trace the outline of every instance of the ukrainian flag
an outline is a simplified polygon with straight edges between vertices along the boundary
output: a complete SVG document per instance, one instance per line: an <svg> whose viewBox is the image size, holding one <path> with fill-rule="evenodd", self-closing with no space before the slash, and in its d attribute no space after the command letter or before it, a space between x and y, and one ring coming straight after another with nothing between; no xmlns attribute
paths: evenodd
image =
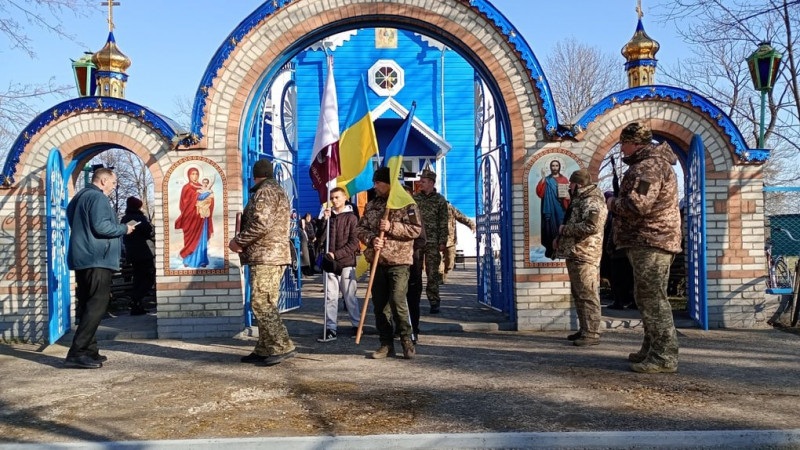
<svg viewBox="0 0 800 450"><path fill-rule="evenodd" d="M348 196L352 196L362 191L366 191L372 187L373 170L372 157L378 153L378 146L374 127L368 103L366 87L363 75L353 97L348 115L345 124L345 128L341 135L339 142L339 149L341 173L337 178L337 186L345 189Z"/></svg>
<svg viewBox="0 0 800 450"><path fill-rule="evenodd" d="M399 178L403 156L406 146L408 137L416 106L416 102L413 102L411 109L403 123L387 147L384 157L384 166L389 168L390 173L391 187L389 196L387 200L387 209L400 209L416 202L400 183Z"/></svg>

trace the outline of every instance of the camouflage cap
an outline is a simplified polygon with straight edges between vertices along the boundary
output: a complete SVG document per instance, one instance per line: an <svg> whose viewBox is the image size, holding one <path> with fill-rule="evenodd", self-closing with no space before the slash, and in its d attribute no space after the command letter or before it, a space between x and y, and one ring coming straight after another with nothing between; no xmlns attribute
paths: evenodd
<svg viewBox="0 0 800 450"><path fill-rule="evenodd" d="M621 133L619 141L623 143L650 144L653 136L649 126L638 122L633 122L624 127Z"/></svg>
<svg viewBox="0 0 800 450"><path fill-rule="evenodd" d="M576 183L585 186L592 184L591 174L585 169L579 169L572 173L569 179L570 182Z"/></svg>
<svg viewBox="0 0 800 450"><path fill-rule="evenodd" d="M434 182L436 181L436 173L428 169L424 169L420 174L420 178L425 178L429 179Z"/></svg>

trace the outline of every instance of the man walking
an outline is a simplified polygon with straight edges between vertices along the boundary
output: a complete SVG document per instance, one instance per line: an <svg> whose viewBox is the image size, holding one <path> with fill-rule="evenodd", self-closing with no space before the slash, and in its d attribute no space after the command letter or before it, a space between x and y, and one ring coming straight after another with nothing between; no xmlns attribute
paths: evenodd
<svg viewBox="0 0 800 450"><path fill-rule="evenodd" d="M111 293L111 279L114 272L120 269L121 244L119 238L134 231L134 225L119 224L115 211L111 208L108 196L116 188L117 178L113 171L107 168L101 168L94 171L91 184L83 188L67 205L67 218L70 228L69 247L67 257L68 267L75 271L77 304L76 313L79 323L65 361L65 367L93 369L102 367L102 363L108 359L99 353L96 338L96 332L103 316L107 310Z"/></svg>
<svg viewBox="0 0 800 450"><path fill-rule="evenodd" d="M291 261L289 244L290 226L290 204L286 194L278 183L274 180L272 164L269 160L261 159L253 165L252 173L255 184L249 191L249 198L242 214L240 231L229 243L230 250L240 254L241 264L250 266L251 307L258 322L259 339L252 353L241 358L242 363L262 363L267 366L275 365L296 354L295 346L282 322L277 306L279 300L280 282L287 266Z"/></svg>
<svg viewBox="0 0 800 450"><path fill-rule="evenodd" d="M678 161L668 143L653 144L651 130L644 124L632 122L621 131L620 141L623 160L629 167L623 178L619 197L612 197L607 200L608 209L614 216L614 239L617 249L625 249L634 271L635 300L642 316L645 335L640 351L629 355L632 370L641 373L670 373L678 371L678 342L670 304L667 298L667 285L670 266L675 255L681 251L681 219L678 205L677 178L672 166Z"/></svg>
<svg viewBox="0 0 800 450"><path fill-rule="evenodd" d="M374 302L374 313L381 346L370 355L374 359L382 359L395 355L393 342L395 326L399 332L405 360L415 357L415 348L411 338L412 331L406 297L409 277L409 269L413 259L413 240L418 237L422 228L417 207L414 203L399 209L386 210L391 187L390 169L383 167L375 171L373 178L376 197L367 204L355 230L359 240L366 245L365 256L368 262L373 263L376 252L380 250L371 292Z"/></svg>
<svg viewBox="0 0 800 450"><path fill-rule="evenodd" d="M448 235L446 247L442 254L442 264L443 268L442 283L446 282L447 276L454 267L455 263L456 247L458 242L457 237L457 221L469 227L474 234L476 230L476 224L451 203L448 202Z"/></svg>
<svg viewBox="0 0 800 450"><path fill-rule="evenodd" d="M328 233L331 238L327 244L327 252L323 261L323 269L328 268L333 270L325 270L326 296L325 305L325 334L318 342L329 342L337 339L338 298L341 291L355 336L360 320L360 303L356 295L357 284L355 272L356 262L356 253L359 249L359 242L355 230L358 220L353 212L352 206L346 204L347 197L344 188L337 187L331 190L330 198L333 208L326 208L324 212L324 221L322 225L322 251L324 251ZM325 231L329 221L330 231Z"/></svg>
<svg viewBox="0 0 800 450"><path fill-rule="evenodd" d="M436 314L440 312L440 297L439 288L442 281L442 275L440 267L441 259L441 252L446 249L448 238L448 204L444 197L435 190L436 173L425 168L420 175L420 190L414 197L422 216L422 222L425 228L426 236L426 244L423 254L423 261L427 277L426 293L430 306L430 314Z"/></svg>
<svg viewBox="0 0 800 450"><path fill-rule="evenodd" d="M599 294L599 266L603 248L603 233L607 215L604 197L600 190L592 181L589 172L585 169L574 171L569 180L571 203L563 225L559 229L559 236L552 245L556 251L556 257L565 258L580 328L577 332L567 337L576 346L598 345L600 341L601 308Z"/></svg>

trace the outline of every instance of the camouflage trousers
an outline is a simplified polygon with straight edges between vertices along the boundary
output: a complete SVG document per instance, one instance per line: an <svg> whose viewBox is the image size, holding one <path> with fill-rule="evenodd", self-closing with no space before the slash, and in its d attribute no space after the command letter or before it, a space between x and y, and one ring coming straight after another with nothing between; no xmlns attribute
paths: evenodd
<svg viewBox="0 0 800 450"><path fill-rule="evenodd" d="M673 320L672 309L667 297L667 286L670 266L674 258L673 254L654 248L644 247L627 249L627 255L634 272L634 293L637 306L641 314L645 333L643 343L639 353L647 355L646 360L663 366L676 366L678 362L678 352L679 348L676 331Z"/></svg>
<svg viewBox="0 0 800 450"><path fill-rule="evenodd" d="M250 265L251 308L258 322L259 338L254 350L257 355L265 356L282 354L292 351L295 347L281 319L277 306L279 299L280 283L285 271L285 266Z"/></svg>
<svg viewBox="0 0 800 450"><path fill-rule="evenodd" d="M580 329L585 337L592 338L600 338L601 311L599 292L599 266L592 264L576 261L571 259L567 259L566 264L569 276L572 296L575 302Z"/></svg>
<svg viewBox="0 0 800 450"><path fill-rule="evenodd" d="M454 269L455 263L456 245L446 247L442 254L442 262L440 265L440 272L444 273L444 278L446 278L447 273Z"/></svg>
<svg viewBox="0 0 800 450"><path fill-rule="evenodd" d="M439 288L442 283L442 274L440 270L441 259L441 255L438 248L438 244L426 245L423 251L423 257L427 279L426 290L426 295L431 306L438 306L440 302Z"/></svg>

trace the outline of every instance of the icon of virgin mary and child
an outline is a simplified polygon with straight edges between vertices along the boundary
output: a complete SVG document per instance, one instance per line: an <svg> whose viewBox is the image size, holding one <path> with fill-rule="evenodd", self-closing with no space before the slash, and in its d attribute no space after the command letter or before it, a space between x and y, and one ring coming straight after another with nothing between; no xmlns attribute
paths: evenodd
<svg viewBox="0 0 800 450"><path fill-rule="evenodd" d="M180 214L175 223L175 229L183 230L183 247L180 252L184 267L197 268L203 268L209 266L208 247L208 242L214 231L213 225L214 195L212 189L216 179L215 175L201 178L200 168L193 165L188 167L186 174L187 182L181 190L179 206Z"/></svg>

